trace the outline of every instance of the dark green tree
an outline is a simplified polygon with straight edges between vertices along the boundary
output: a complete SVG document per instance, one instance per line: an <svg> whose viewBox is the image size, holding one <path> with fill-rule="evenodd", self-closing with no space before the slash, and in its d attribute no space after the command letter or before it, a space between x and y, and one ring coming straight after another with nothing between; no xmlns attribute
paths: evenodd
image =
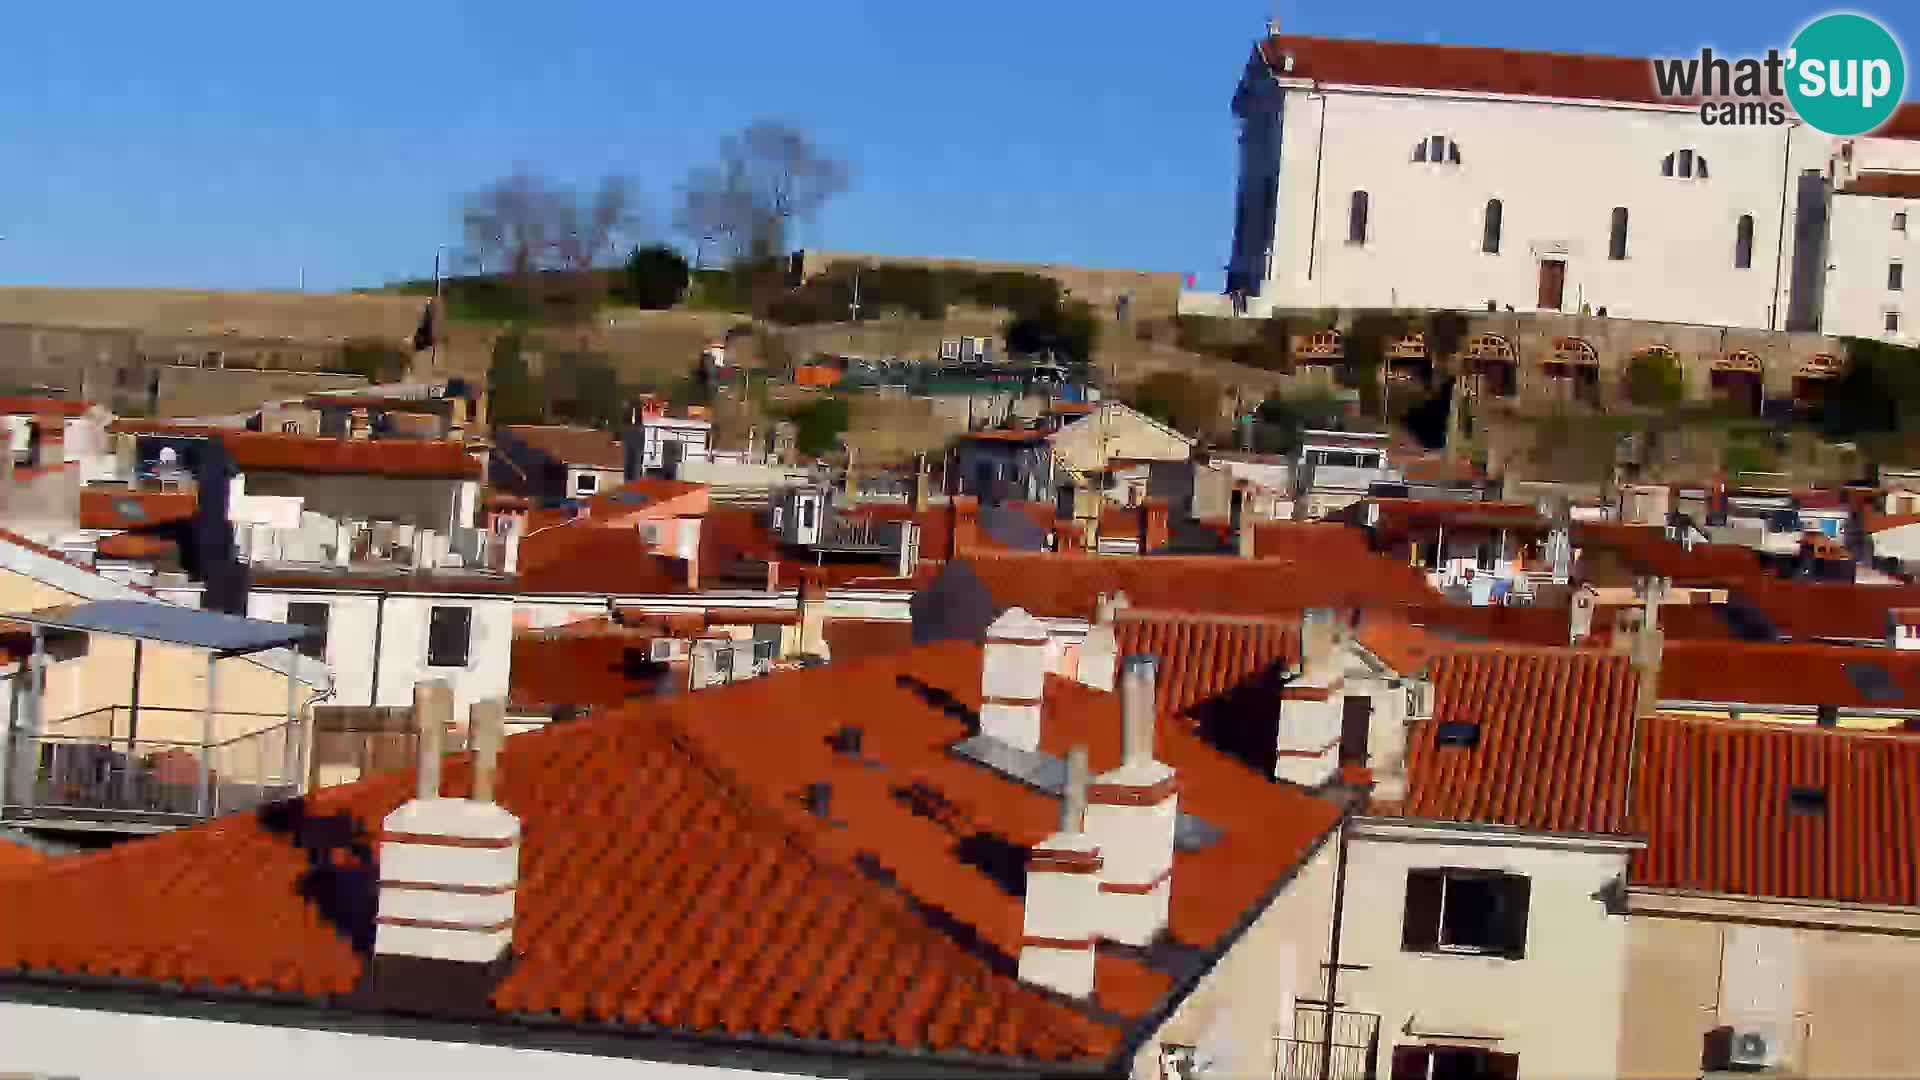
<svg viewBox="0 0 1920 1080"><path fill-rule="evenodd" d="M342 344L341 363L343 370L365 377L371 383L391 382L404 377L411 359L410 353L395 342L375 337L360 337L350 339Z"/></svg>
<svg viewBox="0 0 1920 1080"><path fill-rule="evenodd" d="M1005 326L1003 332L1009 353L1035 355L1051 352L1056 358L1073 363L1089 363L1101 328L1090 306L1084 302L1071 301L1046 310L1015 315Z"/></svg>
<svg viewBox="0 0 1920 1080"><path fill-rule="evenodd" d="M1135 387L1129 399L1133 407L1189 435L1204 436L1214 433L1220 426L1222 394L1218 383L1182 372L1162 371L1148 376Z"/></svg>
<svg viewBox="0 0 1920 1080"><path fill-rule="evenodd" d="M494 343L488 374L489 414L494 424L527 424L545 422L544 409L524 356L524 338L518 330L501 334Z"/></svg>
<svg viewBox="0 0 1920 1080"><path fill-rule="evenodd" d="M838 397L828 397L805 406L792 413L790 418L796 426L796 445L800 452L816 457L824 456L838 448L842 437L850 427L850 411L846 401Z"/></svg>
<svg viewBox="0 0 1920 1080"><path fill-rule="evenodd" d="M684 256L670 246L655 244L632 249L625 263L623 285L619 295L626 302L645 309L661 310L673 307L684 296L689 280L689 265Z"/></svg>
<svg viewBox="0 0 1920 1080"><path fill-rule="evenodd" d="M1644 407L1671 408L1680 404L1684 397L1684 375L1677 361L1670 355L1658 352L1637 354L1629 363L1624 375L1626 395L1633 404Z"/></svg>

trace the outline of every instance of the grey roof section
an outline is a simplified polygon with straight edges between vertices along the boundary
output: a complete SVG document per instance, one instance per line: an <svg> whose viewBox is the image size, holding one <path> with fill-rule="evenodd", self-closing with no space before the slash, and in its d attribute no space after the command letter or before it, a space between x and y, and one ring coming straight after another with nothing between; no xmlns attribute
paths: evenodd
<svg viewBox="0 0 1920 1080"><path fill-rule="evenodd" d="M1047 531L1024 514L1004 505L995 504L979 507L977 514L977 522L980 529L999 545L1010 550L1034 552L1046 551Z"/></svg>
<svg viewBox="0 0 1920 1080"><path fill-rule="evenodd" d="M125 637L191 646L228 654L241 654L290 645L305 639L307 628L158 602L103 600L8 616L18 622L63 630L106 633Z"/></svg>
<svg viewBox="0 0 1920 1080"><path fill-rule="evenodd" d="M1001 612L985 585L965 562L948 562L929 585L911 598L909 608L912 620L912 639L915 646L948 640L983 641L987 628Z"/></svg>
<svg viewBox="0 0 1920 1080"><path fill-rule="evenodd" d="M984 766L1047 795L1059 798L1065 786L1066 766L1062 759L1040 751L1026 751L988 735L973 735L952 745L950 750L962 758ZM1177 815L1174 840L1176 850L1192 852L1204 849L1219 841L1222 835L1221 828L1182 811Z"/></svg>

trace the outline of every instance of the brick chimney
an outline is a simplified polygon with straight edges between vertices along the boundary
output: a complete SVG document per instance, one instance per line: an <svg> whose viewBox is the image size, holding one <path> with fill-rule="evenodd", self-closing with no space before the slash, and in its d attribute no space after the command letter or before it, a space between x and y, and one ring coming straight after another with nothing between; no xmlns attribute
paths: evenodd
<svg viewBox="0 0 1920 1080"><path fill-rule="evenodd" d="M1114 690L1119 653L1116 633L1113 623L1118 612L1129 605L1125 593L1117 593L1110 596L1102 595L1098 604L1093 625L1079 647L1074 675L1075 679L1086 686L1109 692Z"/></svg>
<svg viewBox="0 0 1920 1080"><path fill-rule="evenodd" d="M1166 499L1150 499L1144 500L1141 506L1141 544L1140 553L1144 555L1165 546L1169 538L1169 506Z"/></svg>
<svg viewBox="0 0 1920 1080"><path fill-rule="evenodd" d="M1083 828L1100 856L1099 897L1093 926L1099 937L1136 946L1149 944L1167 925L1178 786L1174 769L1154 757L1156 659L1136 654L1124 660L1120 680L1123 756L1120 766L1099 776L1089 788Z"/></svg>
<svg viewBox="0 0 1920 1080"><path fill-rule="evenodd" d="M1023 935L1018 962L1018 978L1069 996L1084 998L1092 995L1095 979L1095 916L1102 901L1100 875L1103 865L1099 850L1084 828L1088 791L1087 751L1083 745L1070 749L1058 831L1030 851L1027 864Z"/></svg>
<svg viewBox="0 0 1920 1080"><path fill-rule="evenodd" d="M1021 749L1033 751L1039 748L1045 675L1048 669L1048 634L1043 624L1017 606L1004 612L987 627L982 674L982 704L980 710L980 732Z"/></svg>
<svg viewBox="0 0 1920 1080"><path fill-rule="evenodd" d="M1639 675L1637 714L1643 716L1652 714L1657 708L1664 647L1664 634L1658 626L1659 606L1667 594L1669 583L1665 578L1651 577L1642 580L1639 588L1641 617L1629 646L1631 660Z"/></svg>
<svg viewBox="0 0 1920 1080"><path fill-rule="evenodd" d="M950 505L952 515L951 544L951 558L962 558L978 545L978 496L957 495L952 497Z"/></svg>
<svg viewBox="0 0 1920 1080"><path fill-rule="evenodd" d="M366 990L373 1004L400 1008L433 1007L459 1012L484 1011L488 994L509 961L520 860L520 823L516 816L492 800L497 786L497 763L504 734L504 708L497 702L474 706L469 718L475 755L472 799L447 798L441 795L442 751L452 713L452 686L442 679L417 685L414 706L420 732L416 796L384 818L379 859L380 884L373 953Z"/></svg>

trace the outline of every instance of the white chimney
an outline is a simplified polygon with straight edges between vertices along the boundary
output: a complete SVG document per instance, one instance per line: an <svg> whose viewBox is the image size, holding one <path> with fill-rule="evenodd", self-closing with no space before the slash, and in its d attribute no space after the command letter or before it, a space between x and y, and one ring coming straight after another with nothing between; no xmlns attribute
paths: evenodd
<svg viewBox="0 0 1920 1080"><path fill-rule="evenodd" d="M1004 612L987 627L982 677L981 733L1030 752L1039 748L1044 678L1049 668L1047 647L1049 638L1046 628L1022 608L1014 607Z"/></svg>
<svg viewBox="0 0 1920 1080"><path fill-rule="evenodd" d="M1073 997L1091 996L1095 979L1095 915L1102 900L1099 875L1103 864L1098 848L1084 830L1087 793L1087 758L1085 746L1074 746L1068 754L1066 783L1062 794L1059 830L1031 851L1027 865L1023 934L1017 970L1020 979Z"/></svg>
<svg viewBox="0 0 1920 1080"><path fill-rule="evenodd" d="M1301 627L1302 671L1283 687L1276 747L1275 778L1315 788L1330 781L1337 771L1343 706L1344 677L1337 663L1338 634L1333 611L1315 608L1304 613Z"/></svg>
<svg viewBox="0 0 1920 1080"><path fill-rule="evenodd" d="M495 763L503 734L503 710L493 705L473 710L470 720L476 752L474 799L443 798L440 793L442 748L452 712L452 689L445 680L430 680L416 686L414 709L421 730L417 796L385 817L379 862L381 876L374 951L377 957L401 957L482 965L499 962L511 942L519 867L521 829L518 817L492 801Z"/></svg>
<svg viewBox="0 0 1920 1080"><path fill-rule="evenodd" d="M1125 659L1120 677L1123 759L1118 767L1097 777L1089 791L1083 829L1101 854L1099 900L1093 927L1101 938L1133 945L1147 945L1167 924L1177 805L1177 781L1174 769L1154 757L1156 659L1136 654Z"/></svg>
<svg viewBox="0 0 1920 1080"><path fill-rule="evenodd" d="M1130 605L1126 595L1122 592L1099 597L1095 622L1079 647L1074 678L1084 685L1107 692L1114 691L1119 654L1117 638L1113 623L1116 614Z"/></svg>

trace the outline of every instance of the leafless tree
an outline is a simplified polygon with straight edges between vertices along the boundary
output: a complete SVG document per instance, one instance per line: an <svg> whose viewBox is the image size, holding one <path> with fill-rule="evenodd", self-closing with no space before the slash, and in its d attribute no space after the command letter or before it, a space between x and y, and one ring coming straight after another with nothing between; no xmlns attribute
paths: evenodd
<svg viewBox="0 0 1920 1080"><path fill-rule="evenodd" d="M823 152L807 134L780 123L762 120L722 140L716 162L695 168L681 187L676 226L695 241L716 243L720 255L734 261L762 259L784 254L794 223L812 218L827 202L847 189L851 176L846 163Z"/></svg>
<svg viewBox="0 0 1920 1080"><path fill-rule="evenodd" d="M559 300L575 313L589 312L605 283L598 269L612 264L641 225L633 183L624 177L607 176L591 194L576 191L522 169L466 197L462 210L465 261L475 270L508 274L533 308Z"/></svg>

